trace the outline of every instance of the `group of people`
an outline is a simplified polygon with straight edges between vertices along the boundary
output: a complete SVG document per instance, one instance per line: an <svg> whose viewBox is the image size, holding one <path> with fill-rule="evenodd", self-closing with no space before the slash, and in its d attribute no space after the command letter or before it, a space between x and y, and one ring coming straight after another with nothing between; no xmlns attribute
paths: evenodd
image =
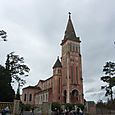
<svg viewBox="0 0 115 115"><path fill-rule="evenodd" d="M10 112L8 106L7 106L2 110L1 114L4 115L5 115Z"/></svg>
<svg viewBox="0 0 115 115"><path fill-rule="evenodd" d="M74 112L73 110L73 114L76 115L83 115L83 112L82 111L78 106Z"/></svg>
<svg viewBox="0 0 115 115"><path fill-rule="evenodd" d="M4 108L1 113L3 115L7 115L8 112L9 114L9 110L8 106ZM19 115L24 115L23 111L24 111L22 107Z"/></svg>
<svg viewBox="0 0 115 115"><path fill-rule="evenodd" d="M62 109L58 110L57 109L56 115L85 115L79 107L78 106L75 110L71 111L70 112L68 108L63 111Z"/></svg>

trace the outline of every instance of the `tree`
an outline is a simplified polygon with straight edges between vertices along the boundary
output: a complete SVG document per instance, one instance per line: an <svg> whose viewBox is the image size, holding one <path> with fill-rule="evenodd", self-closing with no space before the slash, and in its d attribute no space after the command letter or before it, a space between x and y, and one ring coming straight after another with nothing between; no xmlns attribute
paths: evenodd
<svg viewBox="0 0 115 115"><path fill-rule="evenodd" d="M20 87L24 85L26 82L24 79L27 75L28 76L27 74L30 70L27 65L24 64L24 58L23 57L19 57L19 55L15 55L14 52L11 52L11 53L7 55L7 57L5 65L6 70L8 71L12 79L12 82L16 82L15 81L18 83L17 96L18 96L17 99L19 99Z"/></svg>
<svg viewBox="0 0 115 115"><path fill-rule="evenodd" d="M4 67L0 65L0 102L13 102L15 94L14 90L12 89L11 82L11 78L8 73L8 72Z"/></svg>
<svg viewBox="0 0 115 115"><path fill-rule="evenodd" d="M113 93L112 89L115 85L115 75L114 77L115 73L115 63L113 62L106 62L106 64L103 69L103 71L105 75L101 77L101 79L102 81L107 83L107 85L101 87L101 89L105 89L106 91L105 96L109 96L110 95L111 96L111 100L113 100Z"/></svg>
<svg viewBox="0 0 115 115"><path fill-rule="evenodd" d="M7 34L4 30L0 30L0 36L3 41L7 41L6 37L8 36L5 34Z"/></svg>

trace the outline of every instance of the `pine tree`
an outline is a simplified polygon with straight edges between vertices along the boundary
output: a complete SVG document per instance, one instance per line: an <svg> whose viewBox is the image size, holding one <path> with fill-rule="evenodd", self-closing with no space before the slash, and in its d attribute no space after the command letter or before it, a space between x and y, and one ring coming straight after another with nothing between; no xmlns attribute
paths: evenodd
<svg viewBox="0 0 115 115"><path fill-rule="evenodd" d="M6 69L9 73L11 77L13 82L15 82L15 80L18 84L17 95L16 96L19 100L19 94L20 96L19 92L20 94L20 86L23 86L26 82L24 78L28 76L26 73L28 73L30 70L27 65L24 64L24 58L19 56L20 55L15 55L14 52L11 52L11 53L7 55L7 59L5 64L6 66L5 67Z"/></svg>
<svg viewBox="0 0 115 115"><path fill-rule="evenodd" d="M4 67L0 65L0 102L13 102L15 94L14 90L12 89L11 82L11 77L8 73L8 72Z"/></svg>
<svg viewBox="0 0 115 115"><path fill-rule="evenodd" d="M0 30L0 36L3 41L7 41L6 36L7 38L7 34L4 30Z"/></svg>
<svg viewBox="0 0 115 115"><path fill-rule="evenodd" d="M105 96L111 95L109 96L111 96L111 100L113 100L113 93L112 89L115 85L115 75L114 77L115 73L115 63L113 62L106 62L106 65L104 66L103 71L105 74L105 75L101 77L101 79L102 81L107 83L107 85L101 87L101 89L105 89L106 91Z"/></svg>

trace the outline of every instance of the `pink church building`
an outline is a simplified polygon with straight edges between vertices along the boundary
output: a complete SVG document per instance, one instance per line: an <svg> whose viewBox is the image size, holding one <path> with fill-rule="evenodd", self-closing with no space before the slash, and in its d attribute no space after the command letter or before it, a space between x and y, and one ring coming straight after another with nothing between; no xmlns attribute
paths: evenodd
<svg viewBox="0 0 115 115"><path fill-rule="evenodd" d="M52 69L53 69L53 75L49 78L45 80L40 80L37 85L33 86L30 86L23 88L22 101L25 104L41 104L44 102L59 102L60 104L65 103L70 103L75 104L80 103L84 103L83 85L82 70L81 56L80 49L80 42L81 42L79 37L77 37L71 20L71 14L69 14L69 17L65 33L64 38L61 43L62 51L61 60L60 62L59 56L57 59Z"/></svg>

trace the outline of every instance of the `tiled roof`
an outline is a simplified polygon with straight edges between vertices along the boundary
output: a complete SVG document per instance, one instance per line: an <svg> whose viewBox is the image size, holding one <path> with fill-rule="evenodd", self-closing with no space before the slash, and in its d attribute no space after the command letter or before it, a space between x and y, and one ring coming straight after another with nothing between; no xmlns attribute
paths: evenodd
<svg viewBox="0 0 115 115"><path fill-rule="evenodd" d="M49 88L47 89L38 91L36 94L40 94L41 93L46 92L52 89L53 88Z"/></svg>
<svg viewBox="0 0 115 115"><path fill-rule="evenodd" d="M39 87L33 86L29 86L22 89L36 89L41 90L41 88Z"/></svg>

